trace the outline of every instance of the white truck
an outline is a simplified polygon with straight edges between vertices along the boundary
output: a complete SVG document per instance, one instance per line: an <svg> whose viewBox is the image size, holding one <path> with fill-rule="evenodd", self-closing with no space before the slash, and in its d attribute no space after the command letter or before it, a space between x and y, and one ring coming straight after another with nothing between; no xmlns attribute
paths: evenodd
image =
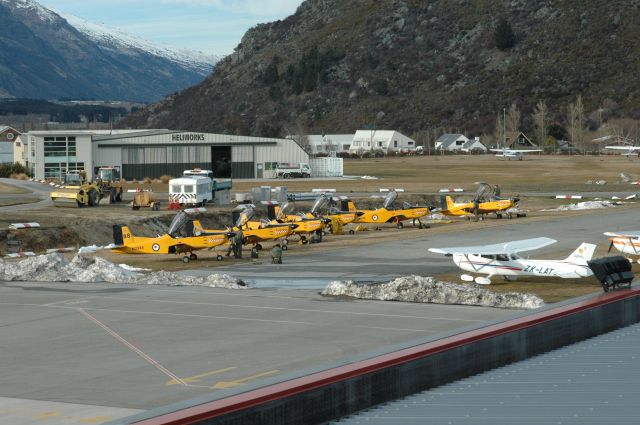
<svg viewBox="0 0 640 425"><path fill-rule="evenodd" d="M277 178L296 178L294 177L309 178L311 175L311 170L308 163L278 163L275 170Z"/></svg>
<svg viewBox="0 0 640 425"><path fill-rule="evenodd" d="M184 177L169 180L169 204L178 204L181 206L203 206L208 202L213 200L213 181L210 177L194 175Z"/></svg>

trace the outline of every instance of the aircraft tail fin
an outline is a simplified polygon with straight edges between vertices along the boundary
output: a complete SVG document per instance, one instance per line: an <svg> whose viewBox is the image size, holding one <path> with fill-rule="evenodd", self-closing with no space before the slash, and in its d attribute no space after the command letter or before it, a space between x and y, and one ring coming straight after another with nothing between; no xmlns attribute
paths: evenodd
<svg viewBox="0 0 640 425"><path fill-rule="evenodd" d="M594 254L597 245L584 242L567 258L566 257L566 261L571 261L581 263L585 263L590 260L591 260Z"/></svg>
<svg viewBox="0 0 640 425"><path fill-rule="evenodd" d="M114 244L120 246L127 246L132 244L135 238L128 227L123 225L113 225L113 234Z"/></svg>
<svg viewBox="0 0 640 425"><path fill-rule="evenodd" d="M280 207L276 205L268 205L267 208L267 215L268 219L273 220L277 219L280 209Z"/></svg>
<svg viewBox="0 0 640 425"><path fill-rule="evenodd" d="M342 203L342 209L351 212L355 212L358 210L357 209L353 201L349 200L344 200Z"/></svg>
<svg viewBox="0 0 640 425"><path fill-rule="evenodd" d="M205 232L200 220L192 220L193 227L193 231L194 235L197 235L201 234Z"/></svg>
<svg viewBox="0 0 640 425"><path fill-rule="evenodd" d="M454 203L452 198L448 195L441 195L440 199L441 207L442 210L451 211L454 207Z"/></svg>

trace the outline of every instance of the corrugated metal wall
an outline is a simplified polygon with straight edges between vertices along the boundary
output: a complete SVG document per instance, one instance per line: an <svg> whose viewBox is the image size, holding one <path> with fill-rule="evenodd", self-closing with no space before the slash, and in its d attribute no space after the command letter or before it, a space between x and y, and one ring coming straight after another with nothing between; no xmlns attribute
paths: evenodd
<svg viewBox="0 0 640 425"><path fill-rule="evenodd" d="M196 162L192 163L176 163L154 164L123 164L122 169L122 177L127 180L136 179L141 180L147 177L152 178L159 178L160 176L167 175L173 177L181 176L184 170L196 168L210 169L212 163L208 162L205 163Z"/></svg>
<svg viewBox="0 0 640 425"><path fill-rule="evenodd" d="M122 147L122 160L123 164L151 164L180 163L211 162L211 150L210 146L174 146L132 147Z"/></svg>
<svg viewBox="0 0 640 425"><path fill-rule="evenodd" d="M231 163L232 178L255 178L255 166L254 162L235 162L235 161Z"/></svg>

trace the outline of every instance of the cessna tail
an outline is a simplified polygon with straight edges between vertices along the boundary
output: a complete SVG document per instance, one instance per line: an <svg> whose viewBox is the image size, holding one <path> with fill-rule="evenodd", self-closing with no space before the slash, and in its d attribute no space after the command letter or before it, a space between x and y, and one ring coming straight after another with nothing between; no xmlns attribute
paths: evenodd
<svg viewBox="0 0 640 425"><path fill-rule="evenodd" d="M583 242L572 254L567 257L565 261L577 263L581 264L585 264L592 259L596 248L596 245Z"/></svg>

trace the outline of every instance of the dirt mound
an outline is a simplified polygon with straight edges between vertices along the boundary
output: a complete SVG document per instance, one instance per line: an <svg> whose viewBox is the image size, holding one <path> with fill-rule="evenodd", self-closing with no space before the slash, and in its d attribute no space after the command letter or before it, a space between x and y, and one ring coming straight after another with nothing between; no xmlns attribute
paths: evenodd
<svg viewBox="0 0 640 425"><path fill-rule="evenodd" d="M330 283L321 294L333 296L346 296L363 299L429 303L475 305L480 306L501 308L530 309L541 307L545 304L542 299L533 294L515 293L495 293L474 285L463 285L437 280L431 277L423 277L414 275L401 277L385 283L357 283L353 281L335 281Z"/></svg>
<svg viewBox="0 0 640 425"><path fill-rule="evenodd" d="M245 282L225 274L213 274L203 277L186 276L166 271L148 273L123 265L117 265L99 257L92 257L77 255L69 262L60 252L27 258L19 261L11 262L0 260L0 281L72 282L97 282L157 285L218 287L235 289L246 288Z"/></svg>

